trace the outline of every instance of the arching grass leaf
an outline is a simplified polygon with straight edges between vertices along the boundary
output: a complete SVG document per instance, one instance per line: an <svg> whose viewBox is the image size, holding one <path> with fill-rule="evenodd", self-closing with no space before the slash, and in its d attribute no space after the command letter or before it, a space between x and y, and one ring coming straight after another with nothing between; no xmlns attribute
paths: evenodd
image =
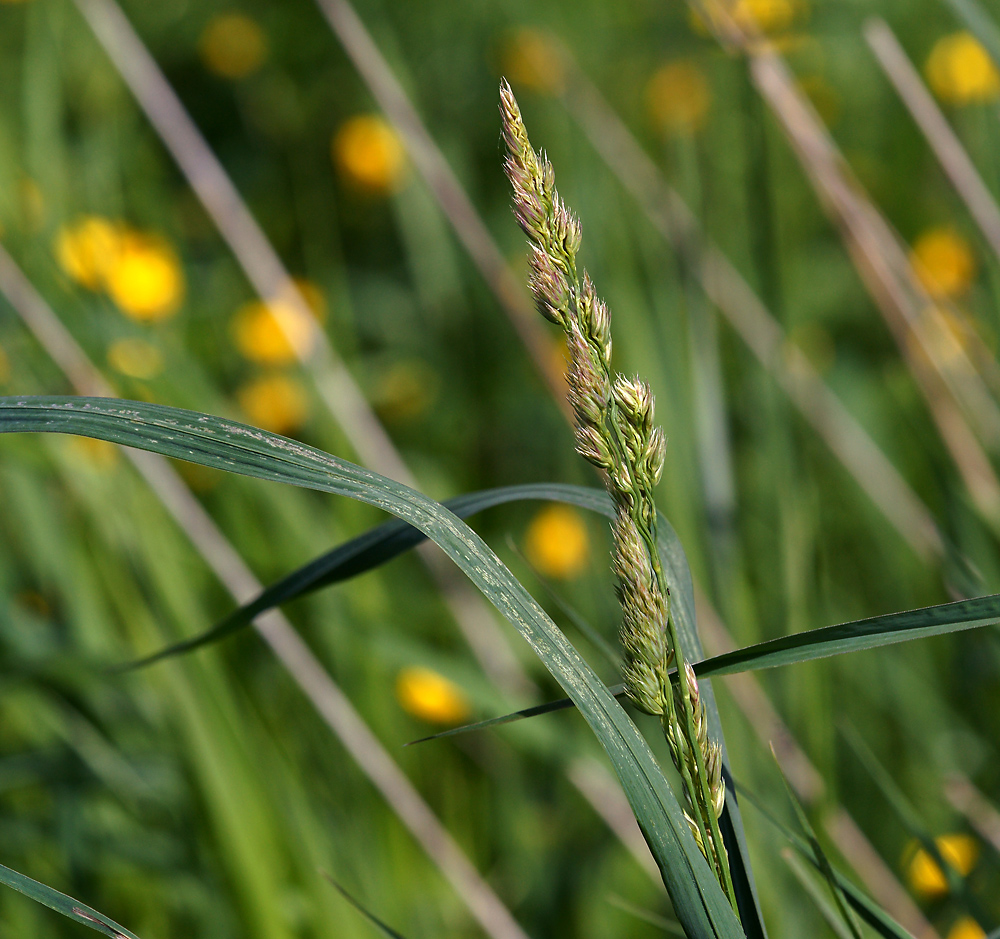
<svg viewBox="0 0 1000 939"><path fill-rule="evenodd" d="M53 432L90 436L235 473L352 497L390 512L415 526L436 542L522 635L580 710L609 756L664 879L679 921L692 939L740 939L745 935L717 880L695 844L680 807L650 749L620 705L560 631L478 535L444 507L408 487L300 443L221 418L148 403L72 397L0 398L0 432Z"/></svg>

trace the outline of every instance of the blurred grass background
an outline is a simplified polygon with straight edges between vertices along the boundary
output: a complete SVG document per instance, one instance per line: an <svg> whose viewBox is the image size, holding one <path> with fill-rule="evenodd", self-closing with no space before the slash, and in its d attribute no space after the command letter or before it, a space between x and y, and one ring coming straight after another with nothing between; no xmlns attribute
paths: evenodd
<svg viewBox="0 0 1000 939"><path fill-rule="evenodd" d="M527 270L500 162L497 84L503 73L515 84L532 138L555 163L561 193L584 221L583 259L613 313L617 367L649 378L670 444L659 504L682 538L696 578L740 645L816 626L1000 589L999 526L970 496L912 375L782 130L752 85L746 63L679 2L411 4L366 0L356 7L518 277ZM323 868L409 937L480 934L468 911L254 635L128 676L108 677L100 668L208 627L232 602L120 453L89 440L0 438L0 862L77 896L145 937L362 936L371 930L320 876ZM521 342L318 9L312 3L178 3L124 5L125 11L285 263L425 493L441 499L481 487L545 480L597 485ZM6 1L0 7L0 240L121 395L232 416L356 459L295 356L296 312L264 305L71 0ZM667 899L561 771L598 747L572 713L404 751L399 745L448 724L531 704L493 687L469 651L426 569L413 556L290 607L293 622L531 937L659 934L614 898L669 916ZM812 812L847 809L941 937L974 939L998 924L1000 871L984 812L967 819L944 795L954 771L973 779L988 800L1000 801L998 643L991 629L763 674L760 681L827 785ZM999 265L861 36L867 17L884 16L926 79L990 190L1000 187L1000 76L941 0L740 0L735 13L770 35L856 175L906 243L920 280L945 313L940 352L968 348L971 329L990 357L997 352ZM819 373L932 512L947 549L923 558L905 542L705 299L685 261L669 248L567 113L563 44ZM265 583L381 519L368 507L178 466L198 497ZM493 510L474 523L518 575L537 588L536 576L505 543L510 534L539 572L610 640L618 628L603 522L525 504ZM823 935L826 926L778 853L782 842L748 808L747 821L764 912L773 935ZM68 380L0 299L0 393L66 393ZM841 732L856 727L969 884L969 895L950 895L934 862L911 847L913 833ZM717 690L739 779L786 816L773 764L720 679ZM0 933L14 937L78 935L83 930L9 892L0 898ZM558 691L514 639L516 655L547 698ZM549 333L553 368L562 353Z"/></svg>

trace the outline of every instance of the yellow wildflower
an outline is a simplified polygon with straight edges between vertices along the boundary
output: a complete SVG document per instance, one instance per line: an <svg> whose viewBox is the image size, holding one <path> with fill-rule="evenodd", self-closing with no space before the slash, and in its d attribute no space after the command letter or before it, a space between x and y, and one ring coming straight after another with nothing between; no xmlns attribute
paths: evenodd
<svg viewBox="0 0 1000 939"><path fill-rule="evenodd" d="M927 899L936 899L948 894L948 885L946 876L932 857L915 842L911 842L903 856L910 887L919 895ZM980 849L978 842L972 837L965 834L958 833L940 836L934 841L943 859L952 866L963 877L969 874L978 860Z"/></svg>
<svg viewBox="0 0 1000 939"><path fill-rule="evenodd" d="M377 194L391 193L398 190L406 179L407 159L403 144L393 128L378 115L358 115L345 122L333 137L331 151L334 162L345 182L355 188Z"/></svg>
<svg viewBox="0 0 1000 939"><path fill-rule="evenodd" d="M253 380L241 387L236 393L240 407L254 425L270 432L287 435L298 429L305 421L308 411L308 399L305 389L297 380L281 375L271 375Z"/></svg>
<svg viewBox="0 0 1000 939"><path fill-rule="evenodd" d="M926 73L929 84L937 96L945 102L960 105L994 100L1000 93L1000 73L986 50L972 34L965 30L942 38L933 47L926 65Z"/></svg>
<svg viewBox="0 0 1000 939"><path fill-rule="evenodd" d="M443 724L457 724L468 717L469 709L465 696L455 684L438 673L425 667L411 666L400 670L396 682L396 695L401 706L412 715L429 722Z"/></svg>
<svg viewBox="0 0 1000 939"><path fill-rule="evenodd" d="M795 5L789 0L737 0L731 11L732 18L743 27L752 26L762 32L771 34L783 31L791 25L795 17Z"/></svg>
<svg viewBox="0 0 1000 939"><path fill-rule="evenodd" d="M972 283L976 272L976 263L970 244L952 228L940 227L928 230L919 236L910 253L910 259L918 278L927 291L934 297L953 297L964 293Z"/></svg>
<svg viewBox="0 0 1000 939"><path fill-rule="evenodd" d="M310 354L315 342L316 322L298 307L279 300L268 304L258 301L252 301L242 306L233 319L232 328L237 348L248 360L267 365L286 365Z"/></svg>
<svg viewBox="0 0 1000 939"><path fill-rule="evenodd" d="M143 380L148 380L156 377L162 372L164 364L161 352L154 346L140 338L125 338L113 342L107 351L107 360L110 366L123 375Z"/></svg>
<svg viewBox="0 0 1000 939"><path fill-rule="evenodd" d="M436 401L440 382L438 375L429 365L418 359L396 362L381 376L373 392L373 402L380 416L386 421L395 422L417 418Z"/></svg>
<svg viewBox="0 0 1000 939"><path fill-rule="evenodd" d="M565 88L565 70L559 48L541 31L525 28L517 31L505 45L502 58L503 72L511 83L543 94L560 94Z"/></svg>
<svg viewBox="0 0 1000 939"><path fill-rule="evenodd" d="M133 319L141 321L157 321L170 317L177 311L185 290L184 279L179 260L171 247L163 239L135 232L126 232L105 276L105 286L110 297L123 313Z"/></svg>
<svg viewBox="0 0 1000 939"><path fill-rule="evenodd" d="M648 112L654 123L659 129L675 132L694 132L703 125L710 103L711 97L708 82L703 72L693 62L680 60L667 63L654 73L646 87L646 99Z"/></svg>
<svg viewBox="0 0 1000 939"><path fill-rule="evenodd" d="M99 289L120 250L123 235L121 225L101 216L89 215L81 218L72 224L60 226L56 236L55 245L56 260L63 271L78 283L92 290Z"/></svg>
<svg viewBox="0 0 1000 939"><path fill-rule="evenodd" d="M528 527L525 539L525 549L528 560L542 575L563 579L574 577L585 568L589 553L589 540L585 524L577 511L565 505L552 505L541 510L532 520Z"/></svg>
<svg viewBox="0 0 1000 939"><path fill-rule="evenodd" d="M241 79L257 71L266 59L268 52L267 39L261 27L252 19L240 13L231 12L215 16L209 23L202 34L199 43L200 56L208 70L224 78Z"/></svg>
<svg viewBox="0 0 1000 939"><path fill-rule="evenodd" d="M985 931L976 920L968 916L964 916L955 922L947 934L947 939L986 939L987 935Z"/></svg>

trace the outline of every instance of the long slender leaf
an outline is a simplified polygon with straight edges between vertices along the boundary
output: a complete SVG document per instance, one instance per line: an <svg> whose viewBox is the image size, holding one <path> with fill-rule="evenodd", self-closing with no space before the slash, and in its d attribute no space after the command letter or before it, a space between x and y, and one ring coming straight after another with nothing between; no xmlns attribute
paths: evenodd
<svg viewBox="0 0 1000 939"><path fill-rule="evenodd" d="M326 872L321 872L333 887L362 915L368 920L380 931L392 939L406 939L402 935L390 927L364 906Z"/></svg>
<svg viewBox="0 0 1000 939"><path fill-rule="evenodd" d="M886 939L914 939L911 933L898 923L857 887L845 875L833 868L833 874L838 885L855 911L880 935ZM744 787L740 787L739 791L742 798L747 801L794 846L796 850L818 870L818 865L808 842L777 819L764 805L761 800ZM735 789L735 785L730 777L726 779L727 786Z"/></svg>
<svg viewBox="0 0 1000 939"><path fill-rule="evenodd" d="M50 908L73 920L114 939L139 939L134 934L94 909L44 884L4 866L0 865L0 882L14 889L33 900Z"/></svg>
<svg viewBox="0 0 1000 939"><path fill-rule="evenodd" d="M1000 623L1000 595L991 595L908 611L883 615L798 633L754 645L705 660L694 666L699 676L717 676L792 664L990 625Z"/></svg>
<svg viewBox="0 0 1000 939"><path fill-rule="evenodd" d="M221 418L148 403L72 397L0 398L0 432L55 432L95 437L240 474L348 496L379 507L416 526L437 543L498 609L515 626L578 707L609 756L660 869L680 922L693 939L713 936L737 939L745 935L717 880L695 844L678 803L650 749L621 706L549 618L487 546L473 531L445 508L412 489L303 444Z"/></svg>

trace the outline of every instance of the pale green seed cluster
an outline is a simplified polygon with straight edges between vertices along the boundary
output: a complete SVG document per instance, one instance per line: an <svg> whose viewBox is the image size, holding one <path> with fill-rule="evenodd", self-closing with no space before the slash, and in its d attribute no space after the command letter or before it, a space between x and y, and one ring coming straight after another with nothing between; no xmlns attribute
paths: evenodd
<svg viewBox="0 0 1000 939"><path fill-rule="evenodd" d="M581 226L559 197L551 164L531 147L517 104L507 83L500 88L506 154L505 169L513 187L515 217L530 240L530 288L540 313L565 330L570 356L569 399L575 415L578 453L606 472L607 486L617 508L614 526L614 565L623 612L621 639L625 654L623 674L627 694L639 709L660 716L675 764L682 775L691 812L686 816L700 848L715 866L724 885L730 876L716 820L724 807L725 789L721 774L721 747L708 739L706 713L693 669L684 662L670 639L668 595L656 546L656 512L652 496L664 466L665 438L654 422L654 401L648 383L612 374L610 315L585 271L579 278L575 258L581 242ZM676 663L683 677L672 683L669 670Z"/></svg>

